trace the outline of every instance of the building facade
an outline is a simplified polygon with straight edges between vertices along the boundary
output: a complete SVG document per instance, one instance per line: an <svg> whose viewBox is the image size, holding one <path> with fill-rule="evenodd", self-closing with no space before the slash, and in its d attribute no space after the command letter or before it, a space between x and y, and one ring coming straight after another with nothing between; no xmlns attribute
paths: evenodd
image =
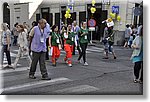
<svg viewBox="0 0 150 102"><path fill-rule="evenodd" d="M142 1L140 0L131 0L133 1L126 0L122 1L118 0L95 0L96 2L95 6L96 8L96 12L92 15L90 10L91 6L91 1L93 0L71 0L69 1L73 1L72 11L71 14L71 18L67 20L67 23L72 23L72 21L76 20L80 26L80 24L83 21L87 21L92 18L96 20L96 24L97 28L95 32L93 32L93 40L101 40L101 39L103 35L104 24L102 24L102 21L105 20L111 16L109 15L112 11L112 6L119 6L119 14L117 14L121 16L121 21L119 22L116 20L114 20L115 25L114 28L117 32L115 35L115 45L119 45L123 43L123 42L125 27L126 24L134 24L138 25L141 21L142 23L142 19L141 19L143 15L141 17L137 16L135 17L133 13L134 8L138 6L139 6ZM65 22L65 18L64 16L68 6L68 0L50 0L52 1L46 0L41 0L43 1L37 4L34 2L24 2L20 3L20 2L9 3L10 15L10 25L11 29L16 22L20 23L27 22L27 24L31 25L32 21L37 21L41 18L45 18L51 26L55 24L59 26L59 28L62 22Z"/></svg>

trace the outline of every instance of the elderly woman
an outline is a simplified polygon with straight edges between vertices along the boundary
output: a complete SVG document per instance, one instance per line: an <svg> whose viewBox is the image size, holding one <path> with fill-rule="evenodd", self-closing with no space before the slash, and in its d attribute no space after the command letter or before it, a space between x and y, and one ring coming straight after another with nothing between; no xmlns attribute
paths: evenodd
<svg viewBox="0 0 150 102"><path fill-rule="evenodd" d="M11 33L9 29L8 28L8 24L6 23L2 23L1 28L2 26L2 38L3 52L2 50L3 54L1 55L4 55L5 52L7 60L8 61L8 65L5 67L12 67L11 64L11 58L10 53L11 39ZM3 56L2 58L3 61Z"/></svg>
<svg viewBox="0 0 150 102"><path fill-rule="evenodd" d="M17 28L18 33L19 31L18 43L19 49L18 54L14 63L13 69L14 68L18 67L17 66L17 64L20 58L25 55L27 56L29 62L29 66L30 68L31 64L32 61L29 55L29 51L28 47L27 36L26 31L25 33L23 25L18 25Z"/></svg>

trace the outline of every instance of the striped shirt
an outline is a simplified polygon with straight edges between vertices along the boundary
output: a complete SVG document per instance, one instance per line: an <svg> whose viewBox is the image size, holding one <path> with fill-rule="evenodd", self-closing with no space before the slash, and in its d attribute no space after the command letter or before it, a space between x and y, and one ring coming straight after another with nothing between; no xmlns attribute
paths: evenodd
<svg viewBox="0 0 150 102"><path fill-rule="evenodd" d="M5 30L7 31L3 31L2 34L2 44L4 45L8 45L7 38L8 35L10 39L10 44L11 42L11 34L10 30Z"/></svg>

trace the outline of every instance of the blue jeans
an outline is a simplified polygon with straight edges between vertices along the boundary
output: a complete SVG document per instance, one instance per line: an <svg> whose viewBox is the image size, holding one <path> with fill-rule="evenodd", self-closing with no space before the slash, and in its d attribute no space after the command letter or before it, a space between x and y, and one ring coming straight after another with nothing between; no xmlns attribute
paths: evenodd
<svg viewBox="0 0 150 102"><path fill-rule="evenodd" d="M13 45L16 45L17 44L17 40L18 36L14 36L14 40Z"/></svg>
<svg viewBox="0 0 150 102"><path fill-rule="evenodd" d="M113 46L114 42L109 41L109 49L108 47L109 52L113 52Z"/></svg>

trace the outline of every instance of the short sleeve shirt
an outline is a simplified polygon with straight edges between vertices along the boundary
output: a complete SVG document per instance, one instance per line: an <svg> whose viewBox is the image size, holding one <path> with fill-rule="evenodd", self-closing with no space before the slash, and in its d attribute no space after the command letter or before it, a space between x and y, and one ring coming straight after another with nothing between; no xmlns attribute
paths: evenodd
<svg viewBox="0 0 150 102"><path fill-rule="evenodd" d="M2 37L2 44L4 45L8 45L7 38L8 36L10 39L10 43L11 41L11 34L10 30L5 30L7 31L3 31L2 34L3 34Z"/></svg>

